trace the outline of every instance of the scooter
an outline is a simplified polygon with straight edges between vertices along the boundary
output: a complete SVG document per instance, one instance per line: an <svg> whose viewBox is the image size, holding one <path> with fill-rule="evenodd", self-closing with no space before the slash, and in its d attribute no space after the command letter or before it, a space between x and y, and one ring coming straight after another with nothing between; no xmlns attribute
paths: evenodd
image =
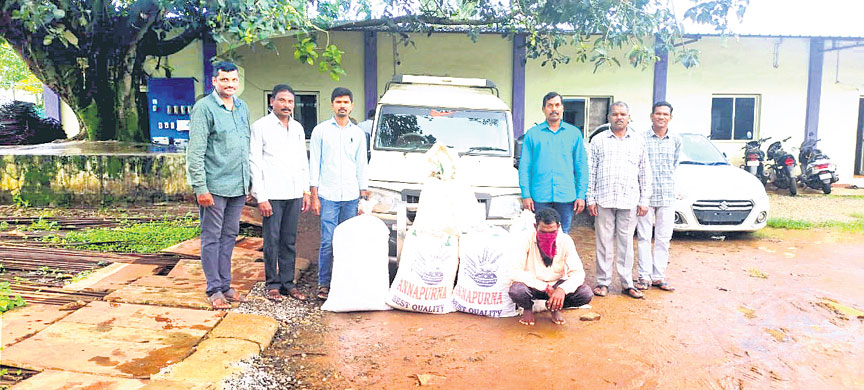
<svg viewBox="0 0 864 390"><path fill-rule="evenodd" d="M774 161L768 167L769 169L767 173L770 182L779 189L788 189L792 196L797 195L797 182L792 176L791 172L796 163L794 156L782 149L782 143L787 141L792 137L788 137L780 141L776 141L769 146L767 150L767 158Z"/></svg>
<svg viewBox="0 0 864 390"><path fill-rule="evenodd" d="M821 190L826 194L831 194L831 184L836 182L840 179L836 173L836 165L830 162L829 157L816 148L817 140L810 139L803 142L799 153L799 160L802 174L797 178L800 183L814 189Z"/></svg>
<svg viewBox="0 0 864 390"><path fill-rule="evenodd" d="M758 178L764 186L766 183L767 177L764 173L764 167L765 153L761 149L763 143L772 137L762 138L763 139L748 141L742 149L744 150L744 163L741 167Z"/></svg>

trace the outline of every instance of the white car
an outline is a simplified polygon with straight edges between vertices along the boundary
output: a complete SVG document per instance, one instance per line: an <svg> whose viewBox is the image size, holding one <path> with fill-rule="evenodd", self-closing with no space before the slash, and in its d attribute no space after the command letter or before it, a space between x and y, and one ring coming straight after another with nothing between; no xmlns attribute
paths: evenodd
<svg viewBox="0 0 864 390"><path fill-rule="evenodd" d="M739 168L733 167L709 139L701 134L680 134L682 141L682 149L679 166L675 174L677 198L675 205L675 231L754 231L765 227L769 210L769 201L763 185L755 176Z"/></svg>

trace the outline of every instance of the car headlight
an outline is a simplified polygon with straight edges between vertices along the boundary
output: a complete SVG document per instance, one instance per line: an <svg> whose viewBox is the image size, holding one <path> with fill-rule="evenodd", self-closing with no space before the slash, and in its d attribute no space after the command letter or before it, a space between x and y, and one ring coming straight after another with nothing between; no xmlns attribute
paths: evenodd
<svg viewBox="0 0 864 390"><path fill-rule="evenodd" d="M489 206L488 215L489 218L501 218L508 219L517 217L522 209L521 197L514 195L504 195L502 196L497 196L491 197Z"/></svg>
<svg viewBox="0 0 864 390"><path fill-rule="evenodd" d="M369 201L374 202L373 212L378 213L395 213L398 205L402 200L401 194L399 192L376 188L371 188L369 191Z"/></svg>

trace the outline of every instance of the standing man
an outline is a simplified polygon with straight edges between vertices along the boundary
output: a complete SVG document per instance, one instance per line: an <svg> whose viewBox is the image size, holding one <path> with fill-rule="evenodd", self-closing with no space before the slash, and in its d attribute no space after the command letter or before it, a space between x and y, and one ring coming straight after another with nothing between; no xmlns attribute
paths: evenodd
<svg viewBox="0 0 864 390"><path fill-rule="evenodd" d="M273 89L270 101L273 111L255 122L251 127L250 160L252 184L252 195L258 200L258 208L263 217L264 257L267 298L276 302L283 301L283 294L302 301L307 298L293 284L296 253L295 247L299 215L311 206L308 165L305 143L305 133L301 124L292 118L296 95L290 85L278 84Z"/></svg>
<svg viewBox="0 0 864 390"><path fill-rule="evenodd" d="M670 103L662 101L653 105L651 115L652 129L644 134L652 175L652 191L646 216L638 216L637 229L638 267L639 279L635 284L636 289L645 290L652 285L665 291L675 291L673 287L665 280L665 271L668 263L670 242L673 233L674 217L674 204L676 197L674 182L674 172L678 166L682 139L676 134L670 134L668 128L673 109ZM652 231L654 238L654 246L652 251Z"/></svg>
<svg viewBox="0 0 864 390"><path fill-rule="evenodd" d="M534 300L546 300L554 324L562 325L566 322L561 312L563 308L582 306L590 302L592 298L590 286L583 284L585 276L582 263L577 252L573 241L570 237L558 234L560 226L560 216L553 208L544 208L537 211L535 218L536 234L527 236L523 250L518 253L519 261L511 277L513 281L509 290L509 295L516 305L524 310L519 323L527 325L534 325L535 319L532 309Z"/></svg>
<svg viewBox="0 0 864 390"><path fill-rule="evenodd" d="M338 87L331 93L331 101L334 117L317 125L313 130L310 141L310 181L313 212L321 217L321 234L318 264L319 277L317 297L322 300L327 300L332 272L332 238L335 227L340 223L358 214L358 197L368 197L368 185L366 173L367 161L364 131L350 121L349 116L353 108L353 93L346 88Z"/></svg>
<svg viewBox="0 0 864 390"><path fill-rule="evenodd" d="M196 102L191 113L189 142L186 155L188 180L196 195L199 206L201 229L201 261L207 284L206 291L213 309L229 309L231 301L245 301L244 297L231 288L231 257L239 227L240 216L250 182L249 155L249 144L250 132L248 107L244 101L234 96L239 85L239 71L233 63L220 62L214 65L212 81L215 91Z"/></svg>
<svg viewBox="0 0 864 390"><path fill-rule="evenodd" d="M562 121L563 109L562 96L556 92L550 92L544 95L542 109L547 120L533 127L525 133L519 165L519 179L523 208L533 211L545 208L554 208L561 215L561 227L564 234L569 234L574 213L578 214L584 209L586 192L588 185L588 168L586 152L581 131L576 127Z"/></svg>
<svg viewBox="0 0 864 390"><path fill-rule="evenodd" d="M644 294L634 287L632 279L633 257L633 237L636 224L636 216L644 216L648 211L648 202L651 195L651 176L644 138L628 127L629 121L629 108L626 103L620 101L611 104L609 117L610 131L601 133L595 137L591 144L589 184L587 194L587 202L590 215L595 216L597 285L592 291L598 296L606 296L612 280L612 269L613 257L623 288L623 292L633 298L643 298Z"/></svg>

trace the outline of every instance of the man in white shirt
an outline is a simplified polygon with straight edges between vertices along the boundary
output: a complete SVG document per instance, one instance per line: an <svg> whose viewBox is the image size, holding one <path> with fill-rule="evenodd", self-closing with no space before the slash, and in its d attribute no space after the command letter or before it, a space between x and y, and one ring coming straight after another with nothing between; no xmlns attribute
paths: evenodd
<svg viewBox="0 0 864 390"><path fill-rule="evenodd" d="M589 159L589 182L586 201L590 215L595 216L596 268L597 285L593 291L596 296L606 296L612 281L612 265L614 259L624 293L633 298L643 298L644 294L633 286L632 273L634 256L633 249L633 237L637 222L636 217L646 215L652 190L652 180L647 150L645 146L644 137L629 128L629 107L623 102L618 101L610 105L609 121L610 131L600 133L591 142L591 151Z"/></svg>
<svg viewBox="0 0 864 390"><path fill-rule="evenodd" d="M293 284L294 277L296 250L296 240L299 214L311 207L308 166L305 144L305 133L301 124L292 118L296 95L290 86L283 84L274 86L270 101L273 111L251 125L250 162L252 185L252 195L258 200L258 208L263 217L263 224L266 295L268 299L278 302L283 300L283 294L302 301L307 299Z"/></svg>
<svg viewBox="0 0 864 390"><path fill-rule="evenodd" d="M359 127L351 122L349 116L353 108L353 93L346 88L338 87L331 93L331 103L334 113L334 117L317 125L313 130L310 140L310 179L312 206L313 212L321 217L321 241L319 250L318 269L319 273L318 282L319 286L317 297L322 300L327 300L332 273L332 240L333 232L338 224L358 214L358 202L360 196L367 197L368 182L366 174L367 161L365 132Z"/></svg>

